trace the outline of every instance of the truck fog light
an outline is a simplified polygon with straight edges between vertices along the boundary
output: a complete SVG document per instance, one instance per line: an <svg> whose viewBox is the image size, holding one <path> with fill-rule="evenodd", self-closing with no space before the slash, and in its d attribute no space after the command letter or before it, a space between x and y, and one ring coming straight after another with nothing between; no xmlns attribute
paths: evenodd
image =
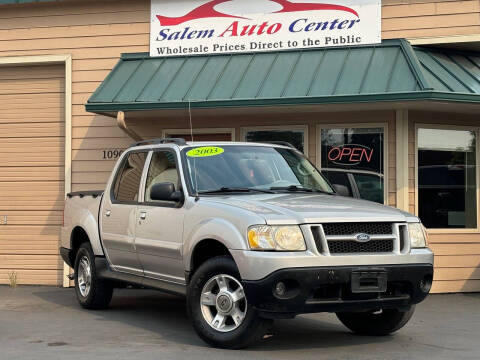
<svg viewBox="0 0 480 360"><path fill-rule="evenodd" d="M284 296L286 294L287 288L286 290L286 286L283 282L279 282L276 284L275 291L276 295L280 296Z"/></svg>

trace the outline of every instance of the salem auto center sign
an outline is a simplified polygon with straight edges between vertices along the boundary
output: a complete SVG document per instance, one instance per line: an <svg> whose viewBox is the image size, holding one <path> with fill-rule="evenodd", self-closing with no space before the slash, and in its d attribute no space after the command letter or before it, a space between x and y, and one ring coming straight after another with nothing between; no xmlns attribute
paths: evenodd
<svg viewBox="0 0 480 360"><path fill-rule="evenodd" d="M381 43L381 0L214 0L210 1L190 0L151 0L151 30L150 55L154 57L164 56L194 55L220 53L233 53L267 51L276 51L317 47L346 46Z"/></svg>

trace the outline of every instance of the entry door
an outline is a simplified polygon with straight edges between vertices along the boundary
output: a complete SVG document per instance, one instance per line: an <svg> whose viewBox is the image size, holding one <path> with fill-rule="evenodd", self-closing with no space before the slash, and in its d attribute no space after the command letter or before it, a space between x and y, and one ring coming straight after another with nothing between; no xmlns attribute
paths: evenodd
<svg viewBox="0 0 480 360"><path fill-rule="evenodd" d="M151 187L155 184L169 182L174 183L176 189L180 189L180 180L175 152L171 150L154 151L146 179L144 201L139 207L135 243L138 255L146 276L166 281L185 284L185 277L182 254L183 244L183 226L185 211L183 207L179 208L176 203L152 201L149 196Z"/></svg>
<svg viewBox="0 0 480 360"><path fill-rule="evenodd" d="M138 203L140 191L140 186L145 163L148 153L146 152L135 152L128 155L124 160L117 174L111 193L106 193L100 214L102 217L102 225L101 232L103 245L108 259L112 266L117 270L139 275L143 275L143 270L136 253L135 242L135 230L138 214Z"/></svg>

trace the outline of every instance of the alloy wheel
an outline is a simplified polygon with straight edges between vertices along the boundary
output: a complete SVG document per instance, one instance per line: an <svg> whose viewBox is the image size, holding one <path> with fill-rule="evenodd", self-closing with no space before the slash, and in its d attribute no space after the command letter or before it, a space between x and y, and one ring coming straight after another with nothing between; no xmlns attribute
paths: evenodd
<svg viewBox="0 0 480 360"><path fill-rule="evenodd" d="M79 263L78 270L78 274L77 278L79 290L83 298L89 296L90 291L92 278L91 273L91 266L89 258L86 256L82 256Z"/></svg>
<svg viewBox="0 0 480 360"><path fill-rule="evenodd" d="M221 274L213 277L207 281L202 290L200 300L200 304L204 320L214 329L221 332L229 332L238 328L244 321L247 311L247 301L243 287L239 281L230 275Z"/></svg>

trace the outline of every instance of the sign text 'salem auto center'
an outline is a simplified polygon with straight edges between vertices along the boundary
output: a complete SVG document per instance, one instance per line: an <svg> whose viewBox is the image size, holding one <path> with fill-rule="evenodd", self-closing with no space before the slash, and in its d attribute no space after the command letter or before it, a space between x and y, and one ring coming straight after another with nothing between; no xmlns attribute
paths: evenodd
<svg viewBox="0 0 480 360"><path fill-rule="evenodd" d="M188 0L182 1L160 0L152 0L151 37L151 56L166 56L231 52L245 52L271 50L281 50L313 47L377 43L381 41L381 6L379 0L341 1L334 0L330 3L290 1L286 0L223 0L203 1L200 6L198 1Z"/></svg>

